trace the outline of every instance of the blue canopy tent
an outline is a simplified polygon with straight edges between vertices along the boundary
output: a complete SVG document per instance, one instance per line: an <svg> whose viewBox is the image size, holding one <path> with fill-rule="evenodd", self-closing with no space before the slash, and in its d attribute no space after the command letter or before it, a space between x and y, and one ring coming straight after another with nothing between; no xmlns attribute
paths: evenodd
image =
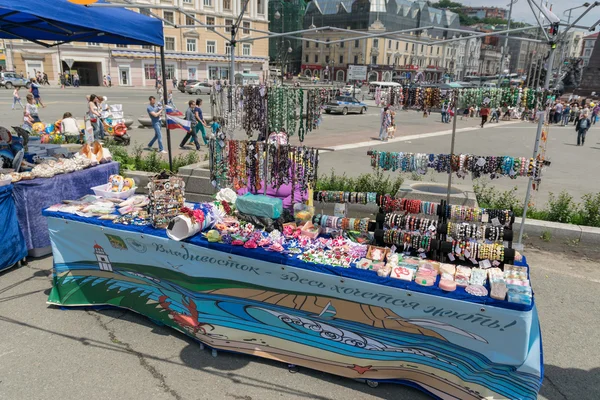
<svg viewBox="0 0 600 400"><path fill-rule="evenodd" d="M0 0L0 39L24 39L38 44L45 47L50 47L75 41L117 44L144 45L150 45L159 46L161 50L161 68L165 72L164 49L164 38L162 21L122 8L97 8L74 4L66 0ZM172 171L172 161L170 137L170 132L167 128L167 141L169 157L169 164ZM166 75L162 73L163 87L166 87ZM164 104L167 104L167 91L164 90Z"/></svg>

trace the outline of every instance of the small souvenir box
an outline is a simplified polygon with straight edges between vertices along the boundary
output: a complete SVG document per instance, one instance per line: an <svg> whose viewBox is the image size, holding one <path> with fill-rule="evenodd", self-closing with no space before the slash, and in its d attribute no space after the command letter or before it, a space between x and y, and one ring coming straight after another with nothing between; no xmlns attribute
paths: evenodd
<svg viewBox="0 0 600 400"><path fill-rule="evenodd" d="M399 265L392 268L390 276L393 278L408 281L413 281L417 271L417 269L414 264L403 263L399 263Z"/></svg>
<svg viewBox="0 0 600 400"><path fill-rule="evenodd" d="M507 296L508 301L514 303L529 305L531 305L532 299L532 289L528 286L523 286L507 284L507 289L508 291Z"/></svg>

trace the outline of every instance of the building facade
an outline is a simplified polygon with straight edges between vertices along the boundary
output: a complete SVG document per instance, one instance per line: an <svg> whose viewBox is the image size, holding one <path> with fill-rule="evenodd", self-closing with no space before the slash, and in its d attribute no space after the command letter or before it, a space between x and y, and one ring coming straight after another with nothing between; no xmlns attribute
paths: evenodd
<svg viewBox="0 0 600 400"><path fill-rule="evenodd" d="M506 19L507 14L507 10L499 8L493 7L464 7L461 11L468 16L473 18L474 17L481 19L488 18L493 18Z"/></svg>
<svg viewBox="0 0 600 400"><path fill-rule="evenodd" d="M478 75L479 71L480 58L481 48L481 38L471 38L469 39L457 41L457 50L455 58L456 62L455 80L459 81L463 80L466 76Z"/></svg>
<svg viewBox="0 0 600 400"><path fill-rule="evenodd" d="M302 73L307 76L315 76L327 80L346 81L348 65L368 65L368 81L414 80L417 76L420 80L436 82L453 73L456 64L451 54L452 46L432 43L449 38L448 33L435 27L459 28L458 14L429 7L425 2L411 2L403 0L393 0L379 3L362 0L347 1L335 0L314 0L307 7L304 22L304 28L329 26L375 34L428 26L434 27L428 31L419 31L387 37L376 37L362 38L354 32L330 31L304 34L304 38L324 40L332 42L343 39L354 39L349 41L324 45L308 41L302 44Z"/></svg>
<svg viewBox="0 0 600 400"><path fill-rule="evenodd" d="M509 65L510 73L515 73L525 75L529 72L531 65L535 63L540 57L545 57L549 50L547 43L538 43L514 39L509 37L508 44L508 50L507 52L510 56L510 62L504 65ZM524 33L521 35L530 38L535 38L535 34L526 34Z"/></svg>
<svg viewBox="0 0 600 400"><path fill-rule="evenodd" d="M7 45L7 65L12 65L15 71L34 76L36 70L47 73L50 81L56 83L61 71L78 72L82 86L102 85L104 75L110 75L114 86L155 86L157 78L161 77L159 48L144 46L113 45L94 43L79 43L65 44L56 48L46 49L33 43L20 40L11 40ZM190 79L204 80L229 79L230 47L227 40L215 33L219 32L227 37L231 34L230 27L219 27L232 24L241 11L242 0L136 0L140 3L181 6L201 22L216 27L176 28L164 22L166 73L167 79L185 80ZM244 72L258 75L261 80L268 71L268 39L238 44L235 49L236 72ZM250 0L237 39L265 36L249 29L268 31L266 0ZM196 20L173 10L159 9L141 10L144 14L152 13L179 26L198 25Z"/></svg>
<svg viewBox="0 0 600 400"><path fill-rule="evenodd" d="M583 66L588 66L594 50L595 44L597 40L599 33L596 33L583 37L583 43L581 51L581 56L583 60Z"/></svg>

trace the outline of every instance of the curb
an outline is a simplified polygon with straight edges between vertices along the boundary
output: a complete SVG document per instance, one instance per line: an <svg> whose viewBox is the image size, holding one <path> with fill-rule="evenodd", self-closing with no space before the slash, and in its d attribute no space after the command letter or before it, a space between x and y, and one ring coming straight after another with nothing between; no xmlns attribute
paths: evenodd
<svg viewBox="0 0 600 400"><path fill-rule="evenodd" d="M530 235L535 235L540 236L545 232L549 232L552 238L566 239L578 241L579 243L592 244L596 244L600 243L600 228L553 222L530 219L526 219L524 232ZM522 218L516 218L513 227L513 228L516 233L520 229Z"/></svg>

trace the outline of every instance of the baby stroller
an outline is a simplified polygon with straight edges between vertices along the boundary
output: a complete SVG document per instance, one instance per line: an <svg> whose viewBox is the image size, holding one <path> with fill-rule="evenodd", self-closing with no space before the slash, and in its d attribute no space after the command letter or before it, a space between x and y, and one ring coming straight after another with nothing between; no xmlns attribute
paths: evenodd
<svg viewBox="0 0 600 400"><path fill-rule="evenodd" d="M127 133L127 127L123 119L122 105L118 104L119 105L109 105L102 113L101 121L103 125L105 134L111 137L117 144L121 144L125 146L129 145L131 140L129 135Z"/></svg>

